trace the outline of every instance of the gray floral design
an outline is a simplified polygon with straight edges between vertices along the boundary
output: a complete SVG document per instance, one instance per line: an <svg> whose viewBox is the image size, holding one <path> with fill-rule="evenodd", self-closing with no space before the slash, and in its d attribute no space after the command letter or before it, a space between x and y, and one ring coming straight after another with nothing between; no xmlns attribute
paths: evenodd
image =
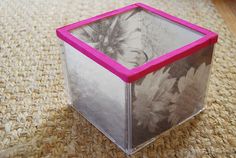
<svg viewBox="0 0 236 158"><path fill-rule="evenodd" d="M140 25L137 25L138 21L138 15L141 9L137 9L130 12L109 18L106 20L102 20L83 27L74 31L73 30L73 34L80 38L90 45L104 53L110 57L115 59L129 68L137 66L144 63L148 60L145 52L141 48L139 42L141 35L141 30Z"/></svg>
<svg viewBox="0 0 236 158"><path fill-rule="evenodd" d="M187 72L186 76L182 76L178 81L178 89L179 93L177 93L173 96L172 101L173 102L170 106L169 110L170 114L168 120L172 123L170 124L175 125L180 122L197 112L202 108L206 89L206 82L208 78L210 68L209 64L207 67L205 63L203 63L198 67L196 71L192 66Z"/></svg>
<svg viewBox="0 0 236 158"><path fill-rule="evenodd" d="M149 74L142 79L137 81L133 84L134 88L133 93L134 93L133 100L133 138L133 148L141 144L153 137L165 131L189 118L201 110L203 107L205 95L210 68L211 58L213 50L213 46L209 46L207 49L205 48L199 51L192 55L168 65L157 71L153 73Z"/></svg>
<svg viewBox="0 0 236 158"><path fill-rule="evenodd" d="M164 68L162 68L162 69L154 73L148 75L143 81L141 85L139 85L135 86L135 94L137 99L133 102L134 106L133 112L134 116L138 123L138 126L141 125L145 128L148 127L149 131L153 132L158 128L157 123L161 121L167 117L164 114L165 111L168 111L168 106L173 95L172 92L172 88L174 84L176 79L174 78L169 78L170 74L169 73L169 69L165 71L164 72Z"/></svg>
<svg viewBox="0 0 236 158"><path fill-rule="evenodd" d="M178 48L198 39L203 36L193 32L191 32L184 27L180 27L160 17L149 12L145 11L141 9L134 9L134 10L108 18L104 20L100 20L76 29L70 32L75 36L88 44L93 47L104 53L121 64L129 68L133 68L143 64L150 60L154 58L162 55Z"/></svg>

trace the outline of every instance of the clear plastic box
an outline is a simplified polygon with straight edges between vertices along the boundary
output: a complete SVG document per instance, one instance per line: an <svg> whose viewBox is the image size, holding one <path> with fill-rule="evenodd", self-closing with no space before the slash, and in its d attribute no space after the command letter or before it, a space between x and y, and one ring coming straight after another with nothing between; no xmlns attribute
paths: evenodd
<svg viewBox="0 0 236 158"><path fill-rule="evenodd" d="M160 11L141 3L137 3L132 5L96 16L86 20L82 21L57 29L57 35L62 40L64 49L62 58L64 62L66 85L71 103L75 109L81 113L84 117L116 144L127 154L131 154L157 138L157 136L164 132L194 116L204 109L204 100L207 88L214 44L217 40L217 34L210 31Z"/></svg>

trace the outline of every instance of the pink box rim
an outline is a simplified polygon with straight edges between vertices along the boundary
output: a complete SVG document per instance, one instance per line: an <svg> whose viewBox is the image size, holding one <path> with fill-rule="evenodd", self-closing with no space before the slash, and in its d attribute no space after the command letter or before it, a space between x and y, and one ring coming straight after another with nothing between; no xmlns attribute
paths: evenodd
<svg viewBox="0 0 236 158"><path fill-rule="evenodd" d="M180 59L192 54L202 48L213 44L217 42L218 36L217 34L211 31L191 23L168 14L164 12L151 7L141 3L137 3L118 9L98 15L94 17L84 20L56 29L56 33L58 37L62 40L66 42L85 55L119 77L124 81L128 83L132 82L141 78L146 75ZM110 17L139 7L170 20L186 27L196 31L204 35L203 37L193 42L161 56L153 59L142 65L129 69L119 63L105 54L83 42L71 34L70 31L74 29L101 19Z"/></svg>

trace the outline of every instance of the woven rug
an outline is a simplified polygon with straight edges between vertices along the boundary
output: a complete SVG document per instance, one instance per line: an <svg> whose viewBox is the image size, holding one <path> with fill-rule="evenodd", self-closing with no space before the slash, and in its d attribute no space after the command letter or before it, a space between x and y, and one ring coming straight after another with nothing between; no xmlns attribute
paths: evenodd
<svg viewBox="0 0 236 158"><path fill-rule="evenodd" d="M55 28L93 16L97 14L118 8L136 2L131 0L122 0L118 1L104 0L66 0L62 1L58 0L45 1L41 0L1 0L0 3L0 157L94 157L98 158L125 157L125 154L74 110L67 104L65 91L63 87L63 79L60 56L60 47L55 32ZM165 157L236 157L236 61L236 39L231 34L212 3L208 0L198 1L191 1L185 0L181 1L147 0L143 0L142 2L212 30L219 33L219 41L215 48L214 60L207 100L207 109L193 119L163 135L153 143L142 150L131 156L132 157L154 158Z"/></svg>

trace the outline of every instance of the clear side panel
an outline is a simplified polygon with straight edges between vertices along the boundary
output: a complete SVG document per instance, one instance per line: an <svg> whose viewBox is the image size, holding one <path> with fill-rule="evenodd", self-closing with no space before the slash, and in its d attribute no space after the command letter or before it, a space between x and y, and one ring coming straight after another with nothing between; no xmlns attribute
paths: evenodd
<svg viewBox="0 0 236 158"><path fill-rule="evenodd" d="M66 61L65 52L64 42L62 41L60 41L60 45L62 53L61 51L61 57L62 67L64 78L64 85L66 94L67 102L70 106L72 103L71 94L69 86L68 78L67 67Z"/></svg>
<svg viewBox="0 0 236 158"><path fill-rule="evenodd" d="M83 26L75 29L71 31L72 35L73 35L93 47L122 64L128 68L133 68L137 66L141 65L153 59L176 49L186 45L203 37L203 35L182 25L176 23L162 17L140 8L137 8L121 14L93 22Z"/></svg>
<svg viewBox="0 0 236 158"><path fill-rule="evenodd" d="M209 46L189 56L175 62L154 72L147 75L143 78L133 83L132 87L132 147L137 149L149 141L156 136L193 116L202 110L204 106L204 100L206 92L213 50L213 46Z"/></svg>
<svg viewBox="0 0 236 158"><path fill-rule="evenodd" d="M125 102L126 84L119 78L112 73L96 63L69 45L64 42L65 48L65 58L67 69L67 73L70 92L72 102L75 109L77 110L88 120L115 143L124 149L127 145L126 137L127 137L126 113Z"/></svg>

